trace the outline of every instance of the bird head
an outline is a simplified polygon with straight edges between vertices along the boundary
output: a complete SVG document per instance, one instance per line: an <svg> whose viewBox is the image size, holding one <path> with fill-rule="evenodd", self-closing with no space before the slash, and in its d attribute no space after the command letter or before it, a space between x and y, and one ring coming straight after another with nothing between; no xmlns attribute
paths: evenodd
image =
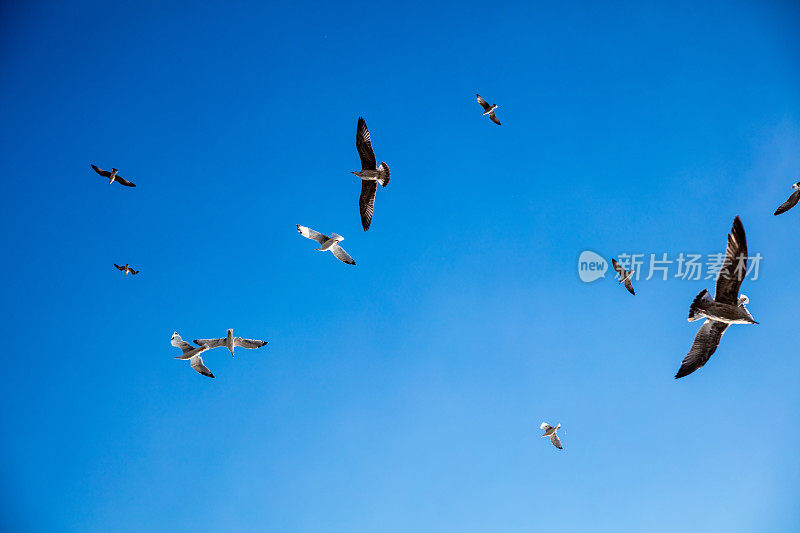
<svg viewBox="0 0 800 533"><path fill-rule="evenodd" d="M332 233L331 238L337 241L337 242L341 242L345 239L342 236L335 233Z"/></svg>
<svg viewBox="0 0 800 533"><path fill-rule="evenodd" d="M796 183L791 187L794 189L800 189L800 181Z"/></svg>
<svg viewBox="0 0 800 533"><path fill-rule="evenodd" d="M742 294L738 300L737 305L739 306L743 306L749 303L749 299L746 294Z"/></svg>

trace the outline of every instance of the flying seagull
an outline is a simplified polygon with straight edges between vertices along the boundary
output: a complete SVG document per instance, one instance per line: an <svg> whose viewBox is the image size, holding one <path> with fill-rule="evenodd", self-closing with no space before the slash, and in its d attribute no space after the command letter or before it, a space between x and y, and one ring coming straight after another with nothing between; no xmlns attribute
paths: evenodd
<svg viewBox="0 0 800 533"><path fill-rule="evenodd" d="M378 166L371 143L370 134L364 119L359 117L357 126L356 139L356 147L361 160L362 171L350 172L361 178L362 184L359 205L363 230L367 231L370 226L373 214L375 197L378 183L384 188L390 182L390 170L386 163L382 162Z"/></svg>
<svg viewBox="0 0 800 533"><path fill-rule="evenodd" d="M800 182L796 182L792 187L794 191L786 201L775 211L774 215L779 215L789 210L799 203L797 202L800 201Z"/></svg>
<svg viewBox="0 0 800 533"><path fill-rule="evenodd" d="M115 181L125 186L132 187L136 187L135 184L117 175L118 169L112 167L112 171L110 172L99 168L93 164L90 165L99 175L109 179L109 185Z"/></svg>
<svg viewBox="0 0 800 533"><path fill-rule="evenodd" d="M556 433L561 426L559 423L556 427L551 427L548 423L544 422L540 425L540 429L544 430L544 434L540 437L545 437L549 436L551 442L555 447L559 449L563 449L561 442Z"/></svg>
<svg viewBox="0 0 800 533"><path fill-rule="evenodd" d="M635 293L631 283L634 272L633 270L627 271L614 259L612 259L613 269L619 274L620 278L619 284L624 282L626 288L633 296Z"/></svg>
<svg viewBox="0 0 800 533"><path fill-rule="evenodd" d="M498 104L489 104L477 93L477 101L484 109L484 113L481 115L489 115L490 119L498 125L501 124L496 115L494 111L498 108Z"/></svg>
<svg viewBox="0 0 800 533"><path fill-rule="evenodd" d="M712 299L706 289L700 292L691 304L688 318L689 322L705 318L706 320L698 331L692 346L675 377L677 379L690 374L704 365L715 351L724 333L730 324L752 324L757 323L745 307L749 300L745 294L739 295L739 290L747 270L747 246L745 232L738 215L734 220L728 239L725 258L717 277L715 297Z"/></svg>
<svg viewBox="0 0 800 533"><path fill-rule="evenodd" d="M122 266L115 264L114 265L117 269L125 273L125 275L132 274L130 275L135 275L139 273L140 271L135 270L129 266L126 262L125 266Z"/></svg>
<svg viewBox="0 0 800 533"><path fill-rule="evenodd" d="M232 337L232 329L227 329L227 336L223 338L213 339L197 339L192 342L200 346L205 345L210 349L222 346L226 347L234 358L234 347L240 347L248 349L256 349L264 346L268 343L265 341L241 338L241 337Z"/></svg>
<svg viewBox="0 0 800 533"><path fill-rule="evenodd" d="M182 351L182 355L174 358L184 360L188 359L192 368L202 375L215 378L212 372L204 365L203 360L200 354L209 349L208 345L194 346L182 340L181 336L176 332L174 332L171 339L171 344L176 347L180 348Z"/></svg>
<svg viewBox="0 0 800 533"><path fill-rule="evenodd" d="M330 251L341 261L348 264L355 265L356 263L352 258L338 243L344 240L343 237L335 233L330 237L304 226L297 225L298 232L305 237L317 241L321 246L316 250L321 251Z"/></svg>

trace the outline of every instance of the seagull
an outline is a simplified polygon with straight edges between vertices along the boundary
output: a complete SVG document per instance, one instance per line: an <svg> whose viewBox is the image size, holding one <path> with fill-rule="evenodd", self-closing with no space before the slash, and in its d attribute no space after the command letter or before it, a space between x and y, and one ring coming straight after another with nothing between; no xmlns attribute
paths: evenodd
<svg viewBox="0 0 800 533"><path fill-rule="evenodd" d="M352 258L338 243L345 239L341 236L334 233L329 237L307 227L299 225L297 225L298 232L305 237L317 241L321 246L316 250L321 251L329 250L341 261L348 264L355 265L356 263Z"/></svg>
<svg viewBox="0 0 800 533"><path fill-rule="evenodd" d="M494 111L498 108L498 104L489 104L477 93L477 101L484 109L484 113L481 115L489 115L490 119L498 125L502 124L501 123L496 116Z"/></svg>
<svg viewBox="0 0 800 533"><path fill-rule="evenodd" d="M194 346L182 340L181 336L176 332L174 332L171 339L171 344L176 347L180 348L182 351L182 355L174 358L184 360L188 359L192 368L202 375L215 378L212 372L204 365L203 360L200 354L209 349L209 345Z"/></svg>
<svg viewBox="0 0 800 533"><path fill-rule="evenodd" d="M197 339L192 342L200 346L207 345L209 349L215 348L221 346L225 346L230 352L233 358L234 356L234 347L240 347L248 349L256 349L264 346L268 343L265 341L241 338L241 337L232 337L232 329L227 329L227 337L216 339Z"/></svg>
<svg viewBox="0 0 800 533"><path fill-rule="evenodd" d="M110 172L99 168L93 164L90 165L99 175L109 179L109 185L115 181L125 186L132 187L136 187L135 184L117 175L118 169L112 167L112 171Z"/></svg>
<svg viewBox="0 0 800 533"><path fill-rule="evenodd" d="M390 171L388 166L384 161L377 165L375 155L371 143L370 135L363 117L359 117L357 126L356 139L356 147L361 160L362 170L351 173L361 178L362 185L359 203L362 225L365 232L369 229L373 215L375 198L378 182L383 188L390 182Z"/></svg>
<svg viewBox="0 0 800 533"><path fill-rule="evenodd" d="M544 422L540 425L540 429L544 430L544 433L541 437L549 436L552 444L559 449L563 449L561 442L556 433L561 426L559 423L556 427L551 427L548 423Z"/></svg>
<svg viewBox="0 0 800 533"><path fill-rule="evenodd" d="M613 269L619 274L620 278L619 283L624 283L628 291L633 295L635 294L631 281L634 274L634 270L627 271L614 259L612 259Z"/></svg>
<svg viewBox="0 0 800 533"><path fill-rule="evenodd" d="M690 374L704 365L715 351L724 333L731 324L758 324L744 306L750 302L746 295L739 296L739 290L747 270L747 246L745 232L738 215L734 220L728 239L725 258L717 277L715 299L711 297L706 289L700 292L691 304L688 320L692 321L707 318L698 331L691 348L675 377L677 379Z"/></svg>
<svg viewBox="0 0 800 533"><path fill-rule="evenodd" d="M125 273L125 275L132 274L130 275L135 275L139 273L140 271L135 270L129 266L126 262L125 266L122 266L115 264L114 265L117 269Z"/></svg>
<svg viewBox="0 0 800 533"><path fill-rule="evenodd" d="M789 210L799 203L797 202L800 201L800 182L796 182L792 187L794 191L786 201L775 211L774 215L779 215Z"/></svg>

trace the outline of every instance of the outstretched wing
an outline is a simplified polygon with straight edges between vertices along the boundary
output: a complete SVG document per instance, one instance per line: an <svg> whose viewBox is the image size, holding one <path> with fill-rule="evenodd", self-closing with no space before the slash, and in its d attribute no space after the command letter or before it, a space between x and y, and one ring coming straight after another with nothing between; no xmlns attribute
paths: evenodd
<svg viewBox="0 0 800 533"><path fill-rule="evenodd" d="M356 136L356 146L361 160L362 170L373 170L377 169L377 162L371 143L370 133L369 132L366 123L362 117L359 117Z"/></svg>
<svg viewBox="0 0 800 533"><path fill-rule="evenodd" d="M374 209L374 204L378 182L370 180L362 180L362 186L359 200L359 204L362 226L365 232L369 229L373 215Z"/></svg>
<svg viewBox="0 0 800 533"><path fill-rule="evenodd" d="M134 275L138 274L140 271L132 269L130 269L131 274Z"/></svg>
<svg viewBox="0 0 800 533"><path fill-rule="evenodd" d="M115 264L113 265L119 270L124 272L126 269L126 267Z"/></svg>
<svg viewBox="0 0 800 533"><path fill-rule="evenodd" d="M737 305L739 290L746 273L747 267L747 257L748 253L745 232L741 221L738 216L734 220L731 231L728 236L726 255L717 278L716 286L715 301L731 305Z"/></svg>
<svg viewBox="0 0 800 533"><path fill-rule="evenodd" d="M331 248L332 253L341 261L348 264L355 265L356 263L352 258L341 246L337 244Z"/></svg>
<svg viewBox="0 0 800 533"><path fill-rule="evenodd" d="M256 349L264 346L268 343L266 341L250 339L247 339L239 337L234 337L233 339L234 347L240 347L248 349Z"/></svg>
<svg viewBox="0 0 800 533"><path fill-rule="evenodd" d="M489 116L492 121L498 125L501 125L501 123L497 117L494 111L490 113L489 112Z"/></svg>
<svg viewBox="0 0 800 533"><path fill-rule="evenodd" d="M115 177L115 181L119 182L122 185L130 187L137 187L134 183L123 178L118 175Z"/></svg>
<svg viewBox="0 0 800 533"><path fill-rule="evenodd" d="M172 335L171 342L172 346L180 348L184 354L185 353L196 348L187 342L182 340L181 336L177 332Z"/></svg>
<svg viewBox="0 0 800 533"><path fill-rule="evenodd" d="M486 102L478 93L477 96L477 102L483 107L485 111L488 111L491 107L491 105Z"/></svg>
<svg viewBox="0 0 800 533"><path fill-rule="evenodd" d="M561 442L556 433L553 433L550 437L551 442L555 447L559 449L563 449L562 443Z"/></svg>
<svg viewBox="0 0 800 533"><path fill-rule="evenodd" d="M207 345L209 349L218 347L224 345L226 340L225 338L221 338L217 339L196 339L192 341L199 346Z"/></svg>
<svg viewBox="0 0 800 533"><path fill-rule="evenodd" d="M111 176L111 172L103 170L93 164L91 164L91 168L98 174L102 176L107 178Z"/></svg>
<svg viewBox="0 0 800 533"><path fill-rule="evenodd" d="M635 292L633 288L632 283L630 278L627 278L624 284L628 291L633 295L635 295Z"/></svg>
<svg viewBox="0 0 800 533"><path fill-rule="evenodd" d="M786 202L781 205L775 212L774 215L778 215L783 213L787 211L796 205L800 199L800 189L798 189L788 198Z"/></svg>
<svg viewBox="0 0 800 533"><path fill-rule="evenodd" d="M204 364L202 357L198 354L190 358L190 364L192 368L202 375L207 376L211 378L216 378L213 374Z"/></svg>
<svg viewBox="0 0 800 533"><path fill-rule="evenodd" d="M624 277L627 273L627 271L616 261L617 260L612 258L612 265L614 270L619 274L620 278Z"/></svg>
<svg viewBox="0 0 800 533"><path fill-rule="evenodd" d="M691 349L684 359L680 368L674 378L677 379L690 374L701 367L706 363L716 350L722 336L728 327L728 324L716 321L706 320L697 333Z"/></svg>
<svg viewBox="0 0 800 533"><path fill-rule="evenodd" d="M329 237L307 227L299 225L296 225L299 233L303 236L309 239L317 241L320 244L322 244L328 240L329 240Z"/></svg>

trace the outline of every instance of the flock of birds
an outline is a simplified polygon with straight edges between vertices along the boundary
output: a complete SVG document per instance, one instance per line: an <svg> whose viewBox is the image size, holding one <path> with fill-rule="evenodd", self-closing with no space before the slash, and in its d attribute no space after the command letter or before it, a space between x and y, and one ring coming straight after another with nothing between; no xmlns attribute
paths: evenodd
<svg viewBox="0 0 800 533"><path fill-rule="evenodd" d="M714 298L704 288L691 303L688 321L705 319L675 378L681 378L701 368L715 352L723 334L731 324L757 324L745 306L750 300L744 295L739 296L739 290L747 272L747 246L744 226L737 215L728 237L725 258L718 274ZM359 198L359 209L363 229L367 232L372 222L377 186L386 187L390 180L390 168L385 162L377 163L365 119L359 116L356 133L356 147L361 163L361 170L350 172L361 179L361 192ZM188 360L195 371L211 378L216 377L205 365L200 354L217 347L227 347L233 358L235 348L256 349L266 345L267 341L233 337L231 328L224 337L215 339L195 339L193 345L183 340L176 331L172 335L171 344L183 352L174 359ZM316 241L319 245L316 251L329 251L342 262L351 265L357 264L340 244L345 239L335 232L329 236L302 225L297 225L297 230L303 237ZM116 167L107 172L92 164L91 168L111 184L115 182L128 187L137 187L134 183L119 176ZM628 271L612 258L613 269L619 274L619 281L631 294L636 295L632 283L634 271ZM795 190L773 215L780 215L800 203L800 181L791 186ZM562 425L552 426L545 422L539 426L557 449L564 449L556 432ZM483 115L488 117L497 125L501 124L495 113L498 105L489 103L478 94L477 101L484 109ZM123 266L113 265L127 276L139 274L127 263Z"/></svg>

